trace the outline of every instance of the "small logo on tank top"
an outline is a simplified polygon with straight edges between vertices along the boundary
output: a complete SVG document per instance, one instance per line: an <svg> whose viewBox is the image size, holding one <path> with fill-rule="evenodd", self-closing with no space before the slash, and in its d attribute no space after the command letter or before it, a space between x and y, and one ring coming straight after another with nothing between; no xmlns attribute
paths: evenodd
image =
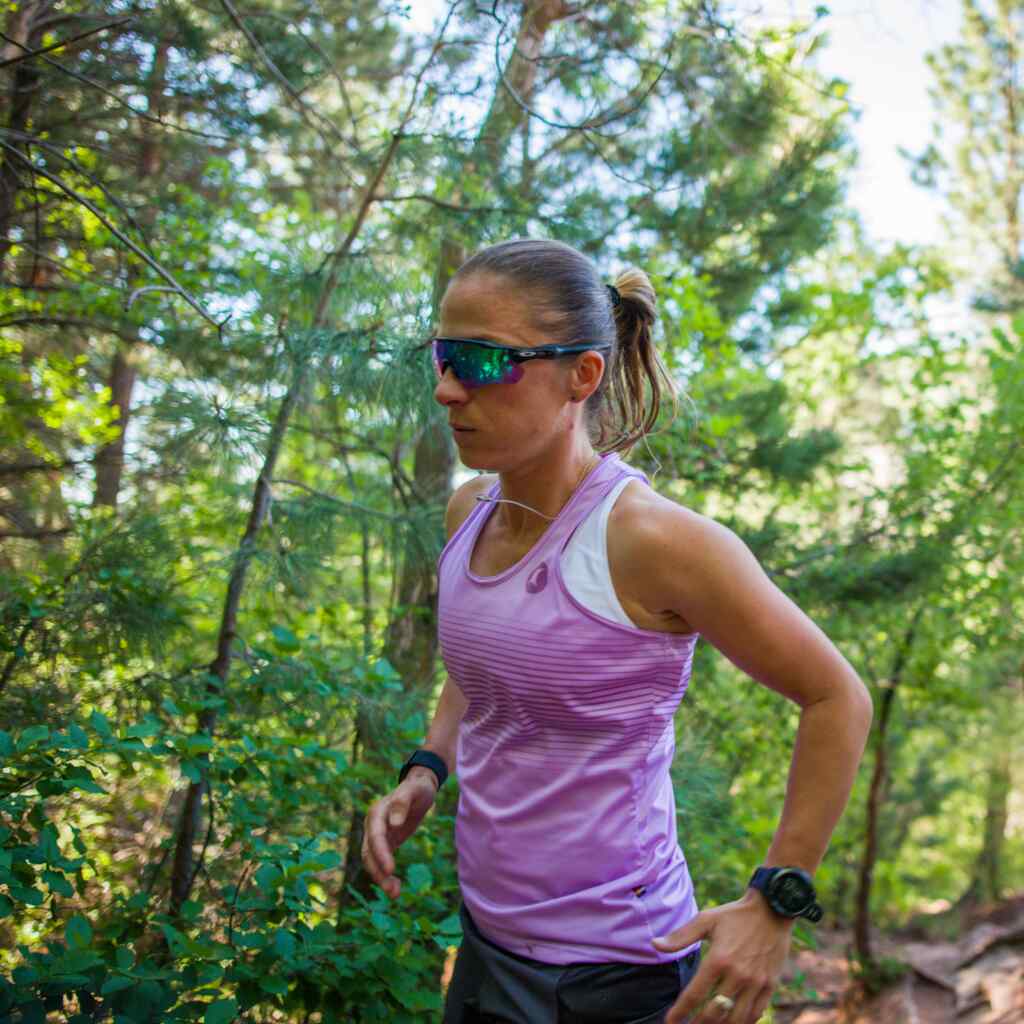
<svg viewBox="0 0 1024 1024"><path fill-rule="evenodd" d="M527 581L526 588L527 592L534 594L540 592L546 587L548 580L548 569L546 563L541 563L530 575Z"/></svg>

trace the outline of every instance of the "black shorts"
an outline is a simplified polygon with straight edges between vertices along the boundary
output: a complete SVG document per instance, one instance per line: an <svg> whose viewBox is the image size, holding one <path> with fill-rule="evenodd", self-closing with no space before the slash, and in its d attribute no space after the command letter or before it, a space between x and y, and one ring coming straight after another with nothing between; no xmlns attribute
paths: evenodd
<svg viewBox="0 0 1024 1024"><path fill-rule="evenodd" d="M447 994L443 1024L661 1024L666 1013L695 974L700 962L699 948L677 961L647 964L607 962L599 963L547 964L507 951L481 935L463 903L459 912L464 931Z"/></svg>

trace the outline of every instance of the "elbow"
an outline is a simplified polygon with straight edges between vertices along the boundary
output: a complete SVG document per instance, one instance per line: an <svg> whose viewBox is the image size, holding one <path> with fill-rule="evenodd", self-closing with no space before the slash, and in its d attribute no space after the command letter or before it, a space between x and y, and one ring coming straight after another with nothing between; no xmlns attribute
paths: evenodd
<svg viewBox="0 0 1024 1024"><path fill-rule="evenodd" d="M870 732L874 715L874 706L872 697L867 687L859 678L855 676L850 688L851 720L859 726L863 733L865 740Z"/></svg>

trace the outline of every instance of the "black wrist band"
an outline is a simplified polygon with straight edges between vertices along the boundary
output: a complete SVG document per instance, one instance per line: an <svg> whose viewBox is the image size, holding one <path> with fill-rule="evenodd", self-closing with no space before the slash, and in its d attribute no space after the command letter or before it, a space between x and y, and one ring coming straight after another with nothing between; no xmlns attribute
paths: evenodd
<svg viewBox="0 0 1024 1024"><path fill-rule="evenodd" d="M400 770L398 778L399 785L413 766L419 765L431 769L438 778L438 790L443 785L448 776L448 770L444 760L433 752L421 749L416 751L405 763Z"/></svg>

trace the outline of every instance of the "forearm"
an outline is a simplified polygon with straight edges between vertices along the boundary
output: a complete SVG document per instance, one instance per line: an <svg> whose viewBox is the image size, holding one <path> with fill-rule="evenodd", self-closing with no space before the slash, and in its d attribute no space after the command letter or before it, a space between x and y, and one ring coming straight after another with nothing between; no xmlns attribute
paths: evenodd
<svg viewBox="0 0 1024 1024"><path fill-rule="evenodd" d="M794 748L781 820L763 863L767 866L799 866L814 875L824 857L833 832L847 804L870 730L872 715L870 698L860 681L856 680L833 696L808 706L802 710Z"/></svg>
<svg viewBox="0 0 1024 1024"><path fill-rule="evenodd" d="M450 773L454 773L456 765L456 752L459 726L467 705L466 699L457 685L451 678L447 677L438 701L433 719L421 748L433 752L443 759ZM425 773L436 783L436 777L430 769L420 766L414 766L408 774Z"/></svg>

